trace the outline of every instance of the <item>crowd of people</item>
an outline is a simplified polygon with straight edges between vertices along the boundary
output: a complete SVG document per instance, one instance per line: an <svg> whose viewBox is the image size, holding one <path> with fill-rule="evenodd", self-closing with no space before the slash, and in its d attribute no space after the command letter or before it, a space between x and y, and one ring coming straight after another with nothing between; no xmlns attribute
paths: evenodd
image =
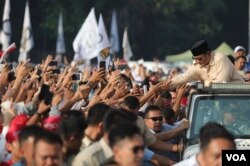
<svg viewBox="0 0 250 166"><path fill-rule="evenodd" d="M106 166L117 165L121 166L158 165L186 165L190 164L202 166L209 162L213 165L221 162L221 149L235 149L234 137L219 124L209 123L200 130L200 152L197 156L181 162L180 155L183 149L183 145L180 141L185 130L191 123L187 120L185 111L188 104L189 97L195 90L195 86L186 83L194 81L203 81L206 86L212 82L250 82L250 71L243 72L247 61L245 49L240 46L235 49L234 63L231 63L229 57L211 51L206 40L201 40L194 43L190 48L193 55L194 64L186 71L182 73L175 69L167 77L161 68L154 71L148 71L143 64L138 64L137 69L132 69L122 63L122 70L119 61L107 69L100 67L87 68L79 69L77 63L61 67L51 55L39 64L31 65L28 60L20 63L16 66L10 63L5 62L1 65L0 84L1 105L0 166L37 166L48 165L59 166L63 165L68 166ZM211 154L218 155L214 159Z"/></svg>

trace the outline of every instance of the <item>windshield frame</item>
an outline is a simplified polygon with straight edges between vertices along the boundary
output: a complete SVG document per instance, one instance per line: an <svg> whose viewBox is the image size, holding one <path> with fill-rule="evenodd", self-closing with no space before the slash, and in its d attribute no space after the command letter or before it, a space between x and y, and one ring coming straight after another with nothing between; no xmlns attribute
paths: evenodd
<svg viewBox="0 0 250 166"><path fill-rule="evenodd" d="M198 133L196 134L194 130L195 130L196 121L194 119L197 115L197 106L198 108L197 102L202 98L209 98L226 97L232 98L239 97L249 97L250 100L250 94L213 94L199 94L195 93L197 94L192 94L191 98L190 96L191 102L188 107L187 111L187 116L190 121L190 127L187 129L186 134L186 138L190 144L198 143L199 138L199 134ZM237 139L249 139L250 137L250 135L239 135L234 137Z"/></svg>

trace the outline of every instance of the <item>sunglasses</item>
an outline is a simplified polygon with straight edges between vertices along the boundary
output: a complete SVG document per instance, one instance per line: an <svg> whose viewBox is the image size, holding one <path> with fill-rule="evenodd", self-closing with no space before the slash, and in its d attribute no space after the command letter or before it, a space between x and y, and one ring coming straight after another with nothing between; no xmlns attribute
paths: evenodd
<svg viewBox="0 0 250 166"><path fill-rule="evenodd" d="M161 117L150 117L146 119L150 119L154 121L162 121L163 119L162 115Z"/></svg>
<svg viewBox="0 0 250 166"><path fill-rule="evenodd" d="M133 153L136 154L140 151L144 151L145 147L144 145L139 146L141 145L136 145L138 146L134 146L132 149Z"/></svg>

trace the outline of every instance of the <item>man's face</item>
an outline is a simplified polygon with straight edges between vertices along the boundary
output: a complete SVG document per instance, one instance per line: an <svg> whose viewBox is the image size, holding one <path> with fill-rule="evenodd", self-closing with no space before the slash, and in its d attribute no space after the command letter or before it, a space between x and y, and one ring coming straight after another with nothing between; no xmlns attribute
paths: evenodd
<svg viewBox="0 0 250 166"><path fill-rule="evenodd" d="M119 165L124 166L139 166L142 164L144 145L143 140L141 136L137 134L131 138L127 138L119 142L118 144L113 147L114 156L115 160Z"/></svg>
<svg viewBox="0 0 250 166"><path fill-rule="evenodd" d="M235 53L235 58L239 57L240 56L245 56L246 55L246 51L242 50L240 50Z"/></svg>
<svg viewBox="0 0 250 166"><path fill-rule="evenodd" d="M162 127L163 121L163 116L162 112L158 110L153 110L155 111L149 111L148 115L145 118L145 122L148 128L154 131L155 132L160 132Z"/></svg>
<svg viewBox="0 0 250 166"><path fill-rule="evenodd" d="M165 98L161 97L160 100L160 108L164 109L169 108L173 107L172 106L172 98Z"/></svg>
<svg viewBox="0 0 250 166"><path fill-rule="evenodd" d="M176 100L176 92L170 92L170 93L172 97L171 103L173 106Z"/></svg>
<svg viewBox="0 0 250 166"><path fill-rule="evenodd" d="M193 57L193 58L197 64L198 64L202 67L208 65L210 61L211 56L210 52L209 52L196 56Z"/></svg>
<svg viewBox="0 0 250 166"><path fill-rule="evenodd" d="M235 66L237 70L243 70L245 67L246 62L245 59L241 58L236 61L235 62Z"/></svg>
<svg viewBox="0 0 250 166"><path fill-rule="evenodd" d="M232 142L226 139L222 138L217 138L213 140L212 140L204 151L201 152L203 161L201 162L204 163L209 163L209 165L216 166L221 166L222 164L222 150L230 150L234 149L234 146Z"/></svg>
<svg viewBox="0 0 250 166"><path fill-rule="evenodd" d="M26 141L21 143L21 151L23 155L23 156L28 164L32 164L33 158L33 147L34 139L33 137L29 137Z"/></svg>
<svg viewBox="0 0 250 166"><path fill-rule="evenodd" d="M42 141L37 142L36 146L35 147L34 156L34 160L35 166L61 166L62 164L62 147L58 144L50 144L45 142L41 140Z"/></svg>

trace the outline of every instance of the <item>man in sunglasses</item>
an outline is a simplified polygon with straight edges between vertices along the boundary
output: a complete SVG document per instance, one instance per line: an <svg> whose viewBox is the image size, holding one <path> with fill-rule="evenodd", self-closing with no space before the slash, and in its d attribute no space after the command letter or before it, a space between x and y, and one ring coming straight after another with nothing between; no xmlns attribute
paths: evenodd
<svg viewBox="0 0 250 166"><path fill-rule="evenodd" d="M191 45L190 49L193 55L193 59L195 63L188 69L188 71L182 74L176 76L171 79L171 85L174 87L188 82L197 81L203 81L205 86L209 86L210 82L215 83L236 82L244 82L243 78L240 75L226 56L220 53L218 53L212 52L206 40L200 40Z"/></svg>
<svg viewBox="0 0 250 166"><path fill-rule="evenodd" d="M178 143L178 140L174 138L178 135L188 127L187 122L188 124L188 120L184 119L181 121L174 124L176 125L172 126L169 125L165 124L164 123L164 116L162 111L159 107L155 105L151 105L146 108L144 113L145 113L144 119L145 123L149 129L153 134L159 138L163 138L163 140L168 142L169 143L174 144ZM167 151L169 152L163 151L159 151L159 150L156 152L165 156L174 161L178 161L178 152L173 152ZM168 133L168 137L162 137Z"/></svg>

